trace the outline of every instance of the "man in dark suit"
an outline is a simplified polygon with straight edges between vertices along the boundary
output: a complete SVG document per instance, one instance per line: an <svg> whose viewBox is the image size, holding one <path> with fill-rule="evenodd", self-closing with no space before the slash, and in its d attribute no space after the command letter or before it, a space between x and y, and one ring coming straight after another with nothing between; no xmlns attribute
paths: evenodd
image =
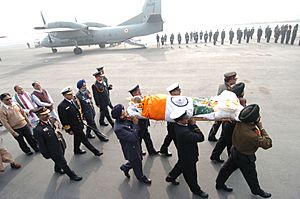
<svg viewBox="0 0 300 199"><path fill-rule="evenodd" d="M129 171L131 169L133 169L135 175L138 180L146 184L151 184L151 179L149 179L143 174L142 163L142 159L140 146L138 132L138 121L137 117L131 118L128 114L124 109L123 105L119 104L112 108L111 114L113 118L116 119L116 123L114 127L114 132L115 130L116 135L120 142L125 159L129 161L125 164L122 164L120 168L124 173L127 178L130 178Z"/></svg>
<svg viewBox="0 0 300 199"><path fill-rule="evenodd" d="M99 120L100 126L105 126L109 125L104 122L105 116L111 125L113 128L114 123L110 116L108 109L108 105L109 107L111 103L109 96L109 90L104 81L101 71L99 71L95 73L92 75L96 78L96 82L92 85L93 96L97 106L98 107L100 108L100 118Z"/></svg>
<svg viewBox="0 0 300 199"><path fill-rule="evenodd" d="M83 131L84 127L82 112L81 106L79 100L74 97L72 89L69 87L65 87L61 92L65 99L58 105L58 110L59 118L62 124L65 131L70 134L74 134L74 153L77 154L83 154L87 152L85 151L80 149L80 144L83 143L90 151L94 153L95 156L100 156L104 153L100 153L88 140Z"/></svg>
<svg viewBox="0 0 300 199"><path fill-rule="evenodd" d="M139 128L138 134L140 138L140 143L144 140L147 150L150 156L151 155L157 155L159 152L154 148L148 128L149 125L150 127L150 121L147 119L139 119L139 120L138 124ZM133 97L138 96L142 96L141 91L139 85L135 85L133 88L128 91ZM143 156L144 155L147 153L143 152Z"/></svg>
<svg viewBox="0 0 300 199"><path fill-rule="evenodd" d="M58 121L54 118L50 118L49 114L50 110L44 107L39 107L35 113L39 116L39 121L37 125L33 130L34 135L38 142L40 151L44 158L53 160L55 164L54 169L55 172L61 174L67 174L71 180L78 181L82 180L82 178L74 173L69 167L64 157L65 150L66 144L62 135L60 131L60 125Z"/></svg>
<svg viewBox="0 0 300 199"><path fill-rule="evenodd" d="M77 87L79 90L76 95L77 98L79 99L82 109L83 116L87 123L86 136L89 138L95 138L95 136L91 135L91 131L93 130L96 136L102 141L108 141L108 138L103 134L98 129L94 119L96 115L92 100L92 96L89 90L87 89L86 82L84 79L77 81Z"/></svg>
<svg viewBox="0 0 300 199"><path fill-rule="evenodd" d="M197 143L204 141L204 136L203 134L196 124L195 120L190 118L187 113L184 109L180 108L173 111L170 115L171 119L175 120L174 130L176 137L178 156L178 162L169 174L165 181L170 182L178 186L178 181L176 184L176 178L182 173L190 189L194 194L199 196L203 198L208 198L208 194L201 190L200 186L198 185L197 178L197 171L196 164L198 160L199 153Z"/></svg>

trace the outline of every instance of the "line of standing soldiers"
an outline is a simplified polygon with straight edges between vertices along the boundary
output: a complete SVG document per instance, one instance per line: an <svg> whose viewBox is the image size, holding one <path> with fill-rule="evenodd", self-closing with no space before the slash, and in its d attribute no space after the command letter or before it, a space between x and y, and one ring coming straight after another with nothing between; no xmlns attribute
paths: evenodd
<svg viewBox="0 0 300 199"><path fill-rule="evenodd" d="M282 43L294 45L296 38L298 30L298 24L294 25L293 31L291 25L286 24L280 27L277 25L274 30L274 38L275 43L279 43L278 42L279 37L281 37L280 43ZM185 42L187 44L194 41L196 43L201 42L203 37L204 43L211 42L213 38L213 44L216 45L219 35L219 30L217 29L213 34L213 30L203 32L202 29L199 33L197 32L189 32L191 33L186 32L184 36ZM246 27L243 31L239 27L236 32L238 44L240 44L243 38L248 43L254 37L255 30L253 26L250 30ZM264 30L266 42L269 43L272 35L272 29L268 26ZM157 46L159 46L160 40L163 46L166 43L167 39L167 34L161 36L160 38L158 33L156 37L157 41ZM263 33L261 26L257 30L257 43L260 43ZM232 45L235 34L231 27L229 34L229 41ZM224 45L224 42L226 35L224 28L221 32L221 45ZM181 33L177 33L177 39L179 46L182 41ZM170 42L173 46L175 38L173 32L170 37ZM299 44L300 46L300 39Z"/></svg>

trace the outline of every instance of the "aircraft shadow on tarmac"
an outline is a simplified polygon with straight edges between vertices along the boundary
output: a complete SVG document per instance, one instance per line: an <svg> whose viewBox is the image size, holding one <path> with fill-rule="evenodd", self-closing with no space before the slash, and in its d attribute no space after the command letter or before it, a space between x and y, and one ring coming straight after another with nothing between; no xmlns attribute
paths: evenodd
<svg viewBox="0 0 300 199"><path fill-rule="evenodd" d="M91 55L95 55L99 54L102 55L121 54L125 54L123 55L130 54L135 54L140 56L144 58L149 61L162 61L166 60L165 56L165 52L169 50L170 49L163 48L165 49L149 48L108 48L104 49L96 48L92 48L90 49L85 49L84 53L80 55L74 55L74 54L71 50L66 51L62 51L55 54L51 53L52 52L46 53L44 53L36 54L35 57L42 57L50 59L48 60L53 60L57 61L71 59L77 59Z"/></svg>

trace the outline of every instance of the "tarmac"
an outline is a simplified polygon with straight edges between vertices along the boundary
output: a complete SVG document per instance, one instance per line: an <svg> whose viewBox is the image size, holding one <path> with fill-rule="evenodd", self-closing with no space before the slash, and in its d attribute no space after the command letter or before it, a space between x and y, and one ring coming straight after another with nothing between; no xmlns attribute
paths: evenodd
<svg viewBox="0 0 300 199"><path fill-rule="evenodd" d="M127 105L128 90L135 84L139 84L144 95L162 93L167 94L166 89L170 84L179 81L182 89L182 94L188 96L208 97L216 95L218 86L223 83L223 73L231 71L237 71L238 82L246 83L245 94L248 104L256 103L260 105L264 127L273 140L273 147L268 150L259 149L256 154L257 158L256 163L260 185L264 190L272 193L272 198L298 199L300 194L300 171L299 167L300 137L299 129L300 93L300 46L287 45L262 42L258 44L253 39L249 44L217 45L207 44L187 45L159 48L151 46L143 50L122 45L114 48L100 49L96 47L83 47L83 55L73 55L73 48L59 48L57 54L52 54L51 50L43 48L27 49L25 45L20 45L0 47L0 56L2 60L0 64L0 93L9 92L13 94L13 86L17 84L22 85L26 91L32 92L31 83L36 80L40 81L43 87L49 91L57 106L63 98L60 92L64 87L70 85L76 88L76 82L84 77L90 87L94 80L93 74L98 66L105 66L105 73L113 87L111 98L113 104L121 103ZM13 170L8 166L5 172L0 174L0 199L37 198L105 199L129 199L133 198L142 199L182 199L199 198L191 193L182 175L179 178L180 186L174 186L165 182L165 177L177 161L177 154L173 142L168 149L173 153L173 157L155 156L144 156L143 163L144 173L153 181L149 186L139 183L131 170L131 178L127 179L119 169L120 165L125 162L120 145L111 127L101 127L100 130L109 137L110 141L105 143L95 139L89 140L104 153L103 157L96 157L88 151L85 155L73 155L73 137L64 133L68 146L65 156L71 168L84 178L79 182L70 181L68 177L55 174L53 170L53 161L45 159L38 153L28 157L20 150L12 136L2 127L0 131L4 144L23 167L18 170ZM212 122L198 122L199 127L204 133L206 140L199 144L200 156L197 164L198 176L198 182L202 189L207 192L212 199L248 199L261 198L252 194L240 171L235 171L226 183L235 189L231 194L215 190L215 180L221 165L212 163L209 158L215 143L206 141ZM159 150L166 133L166 122L151 121L150 133L156 149ZM222 155L222 159L227 159L227 154L225 150Z"/></svg>

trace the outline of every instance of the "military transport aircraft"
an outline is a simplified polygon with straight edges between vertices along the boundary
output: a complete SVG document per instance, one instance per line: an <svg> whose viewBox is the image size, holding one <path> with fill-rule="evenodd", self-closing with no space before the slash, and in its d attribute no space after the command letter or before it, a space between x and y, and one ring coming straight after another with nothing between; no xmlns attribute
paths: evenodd
<svg viewBox="0 0 300 199"><path fill-rule="evenodd" d="M142 13L114 27L107 26L103 24L93 22L83 23L60 21L48 23L47 24L42 13L41 14L44 26L40 27L36 27L33 29L51 29L46 37L40 43L41 46L51 48L53 53L57 53L57 47L75 46L73 52L77 55L82 53L82 49L78 46L89 45L99 45L100 48L104 48L106 44L113 44L125 42L135 45L142 45L132 41L131 38L139 36L143 36L158 32L163 31L163 21L161 15L161 0L146 0L143 9Z"/></svg>

